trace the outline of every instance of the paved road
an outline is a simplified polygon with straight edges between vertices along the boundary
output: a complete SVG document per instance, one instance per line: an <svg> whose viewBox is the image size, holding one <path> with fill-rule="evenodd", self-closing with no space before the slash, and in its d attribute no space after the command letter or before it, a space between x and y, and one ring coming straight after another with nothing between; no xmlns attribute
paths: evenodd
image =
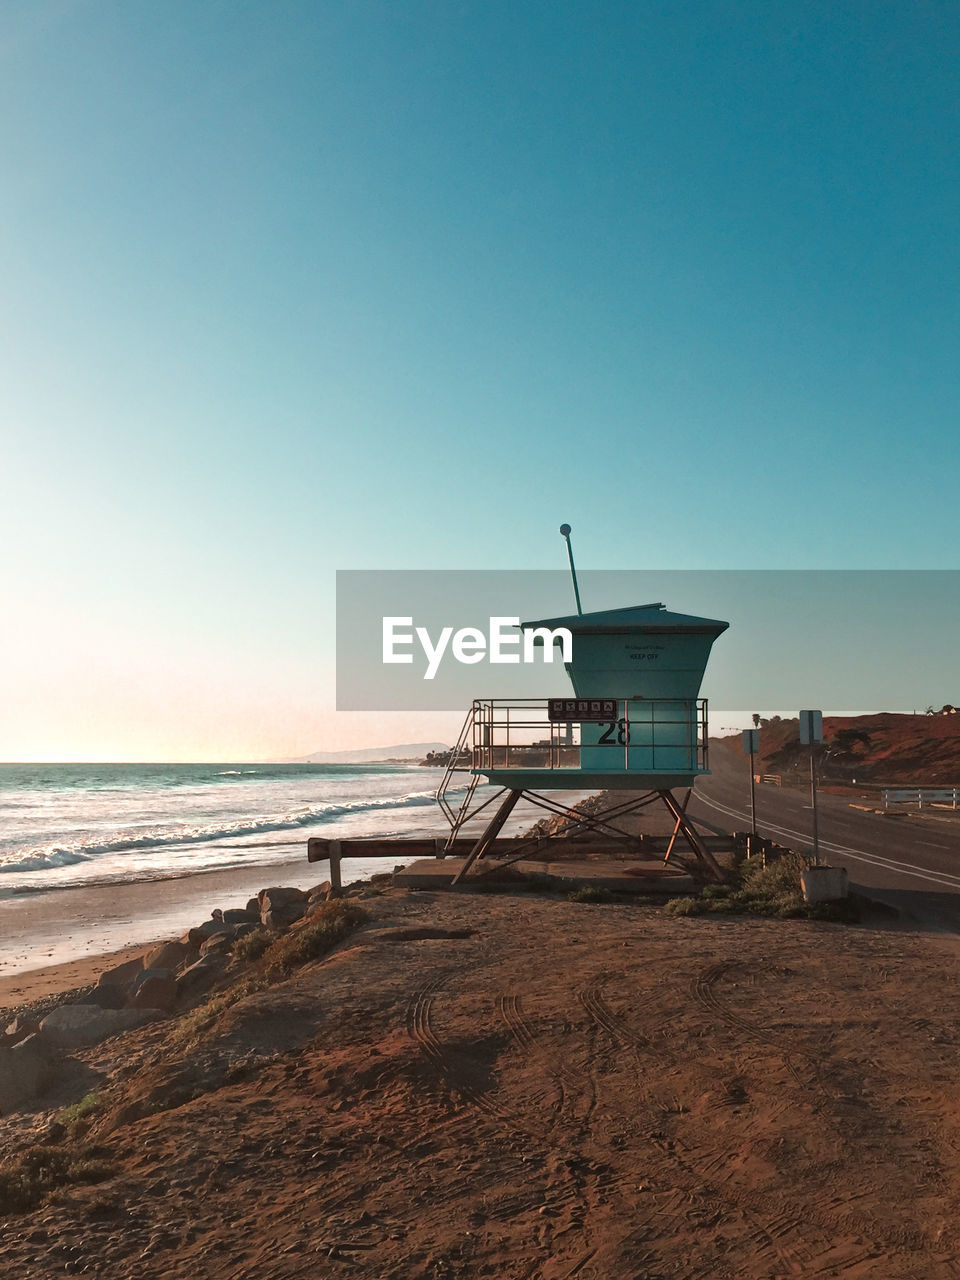
<svg viewBox="0 0 960 1280"><path fill-rule="evenodd" d="M960 931L960 817L934 816L888 818L850 808L850 798L819 794L818 801L821 854L834 865L846 865L851 883L929 927ZM710 759L712 776L699 780L689 809L692 815L726 828L750 829L749 762L725 750L713 748ZM808 789L756 787L758 831L794 848L812 849L810 797Z"/></svg>

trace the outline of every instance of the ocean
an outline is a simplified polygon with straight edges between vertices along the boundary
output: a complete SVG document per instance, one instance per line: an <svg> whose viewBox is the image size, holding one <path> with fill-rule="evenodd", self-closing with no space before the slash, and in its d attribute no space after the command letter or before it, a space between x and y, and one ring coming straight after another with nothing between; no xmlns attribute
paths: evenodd
<svg viewBox="0 0 960 1280"><path fill-rule="evenodd" d="M0 978L177 935L209 917L212 908L241 907L260 889L275 883L305 888L329 878L329 863L307 864L306 847L309 836L354 837L447 836L449 828L434 797L443 771L404 764L337 765L239 763L231 764L0 764ZM350 859L342 866L345 884L411 860L399 856L383 859ZM544 813L533 805L521 801L504 828L504 834L520 833ZM489 808L467 826L466 833L478 833L493 811ZM476 790L477 802L495 794L487 783ZM455 779L461 792L468 786L469 774ZM571 804L585 793L559 793Z"/></svg>
<svg viewBox="0 0 960 1280"><path fill-rule="evenodd" d="M274 865L305 857L307 837L322 834L334 837L444 835L448 828L433 796L442 776L441 770L404 765L236 764L0 764L0 898L56 890L188 876L208 871ZM381 862L348 867L352 879L390 868Z"/></svg>

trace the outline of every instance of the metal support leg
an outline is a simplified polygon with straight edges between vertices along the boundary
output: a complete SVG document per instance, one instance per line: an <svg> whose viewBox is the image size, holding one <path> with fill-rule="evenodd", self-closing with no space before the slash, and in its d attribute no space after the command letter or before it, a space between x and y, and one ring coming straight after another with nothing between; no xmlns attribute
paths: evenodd
<svg viewBox="0 0 960 1280"><path fill-rule="evenodd" d="M676 841L678 834L680 834L680 821L676 818L674 830L672 834L663 860L665 864L668 863ZM689 788L686 793L680 807L685 815L686 810L693 788Z"/></svg>
<svg viewBox="0 0 960 1280"><path fill-rule="evenodd" d="M499 833L516 804L522 794L522 790L510 790L486 829L478 840L465 861L463 866L451 882L453 886L458 884L477 860L482 857Z"/></svg>
<svg viewBox="0 0 960 1280"><path fill-rule="evenodd" d="M717 882L722 882L724 878L722 870L708 850L693 825L686 816L684 808L680 806L670 791L660 791L660 795L663 802L675 819L679 832L682 833L696 856L709 870Z"/></svg>

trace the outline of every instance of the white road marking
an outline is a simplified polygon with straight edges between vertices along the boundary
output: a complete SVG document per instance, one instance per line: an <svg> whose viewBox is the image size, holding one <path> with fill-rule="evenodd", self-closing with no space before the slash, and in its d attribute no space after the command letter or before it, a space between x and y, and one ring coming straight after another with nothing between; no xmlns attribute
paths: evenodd
<svg viewBox="0 0 960 1280"><path fill-rule="evenodd" d="M842 854L849 858L902 875L941 885L946 888L960 890L960 876L947 873L935 873L914 864L888 858L821 839L820 846L827 851ZM767 830L776 834L800 839L807 844L811 843L809 834L765 822L760 824ZM749 815L709 799L701 793L696 797L700 802L728 815L746 821Z"/></svg>

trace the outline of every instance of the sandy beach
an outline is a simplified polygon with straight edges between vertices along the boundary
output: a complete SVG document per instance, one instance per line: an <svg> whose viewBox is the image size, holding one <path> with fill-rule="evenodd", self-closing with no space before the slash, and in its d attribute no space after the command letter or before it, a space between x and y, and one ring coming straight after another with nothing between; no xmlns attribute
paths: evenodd
<svg viewBox="0 0 960 1280"><path fill-rule="evenodd" d="M18 896L0 901L0 933L4 941L0 970L0 1008L63 989L71 989L95 980L100 971L116 962L115 954L144 948L150 942L178 936L209 917L214 908L241 907L262 888L275 884L306 888L325 880L326 864L308 865L304 851L301 857L281 865L207 872L183 877Z"/></svg>
<svg viewBox="0 0 960 1280"><path fill-rule="evenodd" d="M58 1138L55 1151L96 1152L102 1167L96 1185L64 1187L53 1201L8 1219L2 1245L11 1274L43 1280L70 1270L127 1280L147 1274L160 1280L306 1280L320 1274L406 1280L410 1277L615 1280L680 1276L728 1280L841 1275L846 1280L947 1280L960 1274L954 1057L960 1040L948 997L960 984L956 944L914 933L801 921L724 918L676 919L643 905L592 905L528 894L431 894L390 890L365 902L372 918L330 955L237 1000L185 1034L178 1016L76 1053L70 1075L37 1106L0 1122L0 1164L33 1143L49 1152L49 1126L63 1108L94 1092L96 1103L78 1135Z"/></svg>

